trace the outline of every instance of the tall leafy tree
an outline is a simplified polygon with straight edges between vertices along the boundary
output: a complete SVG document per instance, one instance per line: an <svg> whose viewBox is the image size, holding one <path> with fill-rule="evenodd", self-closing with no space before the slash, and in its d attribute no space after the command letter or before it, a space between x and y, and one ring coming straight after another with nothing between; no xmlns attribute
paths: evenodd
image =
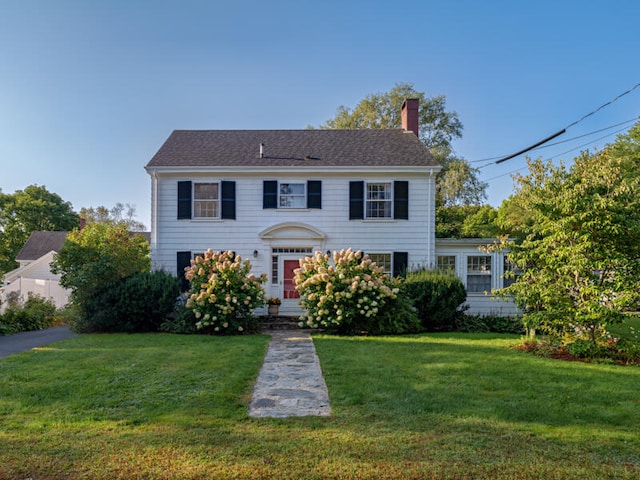
<svg viewBox="0 0 640 480"><path fill-rule="evenodd" d="M637 308L640 297L640 166L640 123L618 138L615 143L596 153L583 152L569 168L537 160L529 162L529 173L525 176L518 176L514 204L525 212L528 220L519 226L523 231L520 240L510 244L509 260L523 271L517 281L502 291L514 296L516 301L525 311L525 319L530 326L562 338L580 338L594 342L601 340L608 324L619 322L627 310Z"/></svg>
<svg viewBox="0 0 640 480"><path fill-rule="evenodd" d="M61 274L60 283L63 287L71 289L73 302L82 308L90 298L109 285L126 278L136 273L150 270L149 243L143 235L130 232L124 222L114 224L101 222L89 225L80 230L76 229L69 233L65 244L52 262L52 272Z"/></svg>
<svg viewBox="0 0 640 480"><path fill-rule="evenodd" d="M16 256L30 235L34 231L67 231L71 230L79 225L79 216L73 211L71 203L65 201L58 195L47 190L45 186L31 185L12 194L5 194L0 191L0 275L19 266L15 261Z"/></svg>
<svg viewBox="0 0 640 480"><path fill-rule="evenodd" d="M118 202L110 209L104 206L81 208L79 216L85 221L85 225L90 225L96 223L109 223L114 224L124 222L130 231L141 232L145 230L145 225L135 219L136 215L136 209L134 205Z"/></svg>
<svg viewBox="0 0 640 480"><path fill-rule="evenodd" d="M401 128L401 114L400 107L406 98L418 98L420 102L419 111L419 134L421 140L443 167L437 178L437 201L440 206L481 204L486 198L486 184L478 180L478 170L471 167L467 161L453 155L452 141L462 136L463 126L456 112L447 111L445 95L427 97L425 93L416 91L411 83L397 83L389 92L369 94L352 109L345 106L339 106L334 118L328 120L318 128L327 129L372 129Z"/></svg>

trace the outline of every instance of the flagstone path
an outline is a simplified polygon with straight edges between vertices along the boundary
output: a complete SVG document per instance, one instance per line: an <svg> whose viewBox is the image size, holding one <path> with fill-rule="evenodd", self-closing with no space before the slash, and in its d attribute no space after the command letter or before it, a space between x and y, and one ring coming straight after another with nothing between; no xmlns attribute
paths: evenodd
<svg viewBox="0 0 640 480"><path fill-rule="evenodd" d="M253 397L248 411L251 417L269 417L282 418L296 416L330 416L329 396L312 339L308 331L300 330L274 330L268 332L272 337L262 368L254 388Z"/></svg>

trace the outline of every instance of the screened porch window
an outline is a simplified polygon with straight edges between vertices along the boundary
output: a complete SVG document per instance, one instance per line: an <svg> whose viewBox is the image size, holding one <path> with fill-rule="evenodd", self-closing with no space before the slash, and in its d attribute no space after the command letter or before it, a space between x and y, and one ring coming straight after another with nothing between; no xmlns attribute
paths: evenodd
<svg viewBox="0 0 640 480"><path fill-rule="evenodd" d="M442 273L455 274L456 270L456 257L453 255L442 255L437 257L437 270Z"/></svg>
<svg viewBox="0 0 640 480"><path fill-rule="evenodd" d="M469 256L467 259L467 292L472 293L483 293L491 290L491 256Z"/></svg>

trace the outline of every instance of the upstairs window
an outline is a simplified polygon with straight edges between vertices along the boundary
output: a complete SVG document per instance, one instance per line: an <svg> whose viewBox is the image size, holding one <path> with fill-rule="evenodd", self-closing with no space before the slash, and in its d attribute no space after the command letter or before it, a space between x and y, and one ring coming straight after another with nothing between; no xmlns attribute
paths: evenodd
<svg viewBox="0 0 640 480"><path fill-rule="evenodd" d="M408 220L409 216L409 200L408 181L377 182L351 181L349 184L349 220L368 219L401 219Z"/></svg>
<svg viewBox="0 0 640 480"><path fill-rule="evenodd" d="M219 184L217 183L193 183L193 195L194 199L193 206L193 218L219 218L219 205L220 201L219 194Z"/></svg>
<svg viewBox="0 0 640 480"><path fill-rule="evenodd" d="M304 183L280 183L279 186L279 203L278 201L279 208L306 208L306 189Z"/></svg>
<svg viewBox="0 0 640 480"><path fill-rule="evenodd" d="M322 182L317 180L310 180L306 182L280 182L273 180L265 180L263 183L263 209L322 209Z"/></svg>
<svg viewBox="0 0 640 480"><path fill-rule="evenodd" d="M205 182L179 181L177 187L177 219L190 219L194 218L205 219L236 219L235 181Z"/></svg>
<svg viewBox="0 0 640 480"><path fill-rule="evenodd" d="M367 183L366 188L366 218L391 218L392 206L392 190L391 183Z"/></svg>

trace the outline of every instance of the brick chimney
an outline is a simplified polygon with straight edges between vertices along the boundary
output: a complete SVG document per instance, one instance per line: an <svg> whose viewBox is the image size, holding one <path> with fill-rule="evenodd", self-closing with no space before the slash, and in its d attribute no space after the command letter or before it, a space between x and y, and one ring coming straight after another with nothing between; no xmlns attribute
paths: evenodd
<svg viewBox="0 0 640 480"><path fill-rule="evenodd" d="M403 103L401 113L401 117L402 127L404 130L411 131L417 136L419 136L419 118L418 114L419 106L419 99L415 98L410 99L406 99Z"/></svg>

